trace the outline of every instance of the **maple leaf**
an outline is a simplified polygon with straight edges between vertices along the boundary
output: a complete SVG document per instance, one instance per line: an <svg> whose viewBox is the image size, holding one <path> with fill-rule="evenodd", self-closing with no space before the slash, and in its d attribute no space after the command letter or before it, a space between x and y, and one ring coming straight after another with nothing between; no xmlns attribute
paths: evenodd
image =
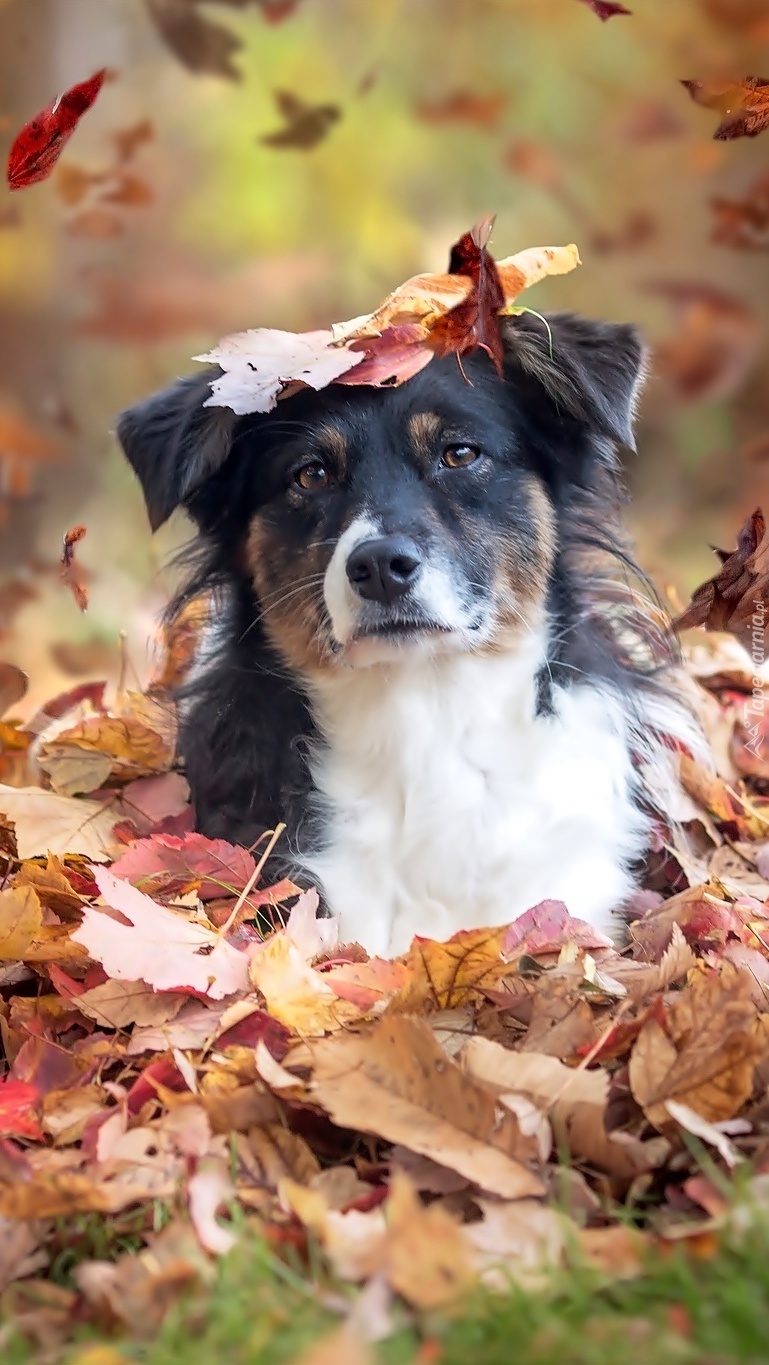
<svg viewBox="0 0 769 1365"><path fill-rule="evenodd" d="M28 123L17 136L10 150L7 167L7 181L12 191L44 181L50 175L66 143L74 132L81 118L94 103L108 74L105 67L87 80L72 87Z"/></svg>
<svg viewBox="0 0 769 1365"><path fill-rule="evenodd" d="M601 21L604 22L613 17L620 15L631 15L633 12L614 0L580 0L580 2L586 4Z"/></svg>
<svg viewBox="0 0 769 1365"><path fill-rule="evenodd" d="M695 103L721 112L723 116L713 135L715 140L730 140L743 137L756 137L769 126L769 79L761 76L749 76L740 81L720 85L715 82L688 80L680 81Z"/></svg>
<svg viewBox="0 0 769 1365"><path fill-rule="evenodd" d="M509 958L503 955L502 947L508 930L503 928L460 931L444 942L416 937L403 961L408 974L399 999L399 1006L410 1011L423 1008L427 1002L443 1009L457 1008L479 997L512 971Z"/></svg>
<svg viewBox="0 0 769 1365"><path fill-rule="evenodd" d="M211 900L228 893L237 894L244 890L254 873L254 859L245 849L222 840L211 840L196 832L183 835L158 834L135 842L130 849L111 865L112 876L138 882L165 872L170 880L186 879L199 884L198 893L202 900ZM255 902L259 903L259 892L252 892Z"/></svg>
<svg viewBox="0 0 769 1365"><path fill-rule="evenodd" d="M714 549L722 565L719 572L695 590L690 603L673 622L675 629L682 630L701 625L711 630L728 630L738 638L748 651L752 651L754 632L766 632L765 618L769 603L769 534L763 512L758 507L745 522L738 534L736 550L730 552Z"/></svg>
<svg viewBox="0 0 769 1365"><path fill-rule="evenodd" d="M302 1036L317 1036L339 1029L345 1024L362 1017L362 1010L355 1004L344 998L326 983L325 976L308 965L301 951L284 931L274 935L254 953L250 966L250 981L265 998L267 1010L273 1017Z"/></svg>
<svg viewBox="0 0 769 1365"><path fill-rule="evenodd" d="M531 1141L523 1137L513 1114L501 1112L490 1089L468 1077L447 1056L423 1021L405 1017L385 1017L365 1034L343 1033L313 1044L312 1096L338 1125L373 1133L427 1156L463 1174L484 1189L510 1199L542 1193L540 1179L518 1159L518 1154L531 1152Z"/></svg>
<svg viewBox="0 0 769 1365"><path fill-rule="evenodd" d="M210 352L194 357L198 361L218 364L225 374L211 382L212 396L203 406L225 406L239 415L271 411L282 391L297 384L320 390L364 359L363 355L344 349L332 349L333 334L328 330L297 334L271 329L252 329L226 338Z"/></svg>
<svg viewBox="0 0 769 1365"><path fill-rule="evenodd" d="M86 612L88 605L88 594L80 567L76 562L75 553L75 546L86 534L86 526L78 525L66 533L64 537L61 559L61 581L70 588L77 604L81 611Z"/></svg>
<svg viewBox="0 0 769 1365"><path fill-rule="evenodd" d="M491 127L497 123L508 102L505 94L478 93L464 89L456 90L437 100L416 102L415 113L423 122L437 124L452 122L464 122L485 128Z"/></svg>
<svg viewBox="0 0 769 1365"><path fill-rule="evenodd" d="M93 867L93 875L106 904L129 920L128 926L97 907L85 907L82 925L72 935L73 940L83 946L93 960L101 963L112 979L143 982L157 990L192 990L216 1000L248 988L248 960L211 929L159 904L102 868Z"/></svg>
<svg viewBox="0 0 769 1365"><path fill-rule="evenodd" d="M285 126L277 131L263 135L258 139L262 144L276 149L289 148L307 150L312 149L327 137L332 127L341 117L341 109L335 104L313 105L307 103L295 94L287 91L274 91L274 98L279 111L285 122Z"/></svg>
<svg viewBox="0 0 769 1365"><path fill-rule="evenodd" d="M196 74L206 73L220 76L237 82L243 78L231 58L242 49L242 42L232 31L203 17L187 0L145 0L148 12L161 38L183 65Z"/></svg>
<svg viewBox="0 0 769 1365"><path fill-rule="evenodd" d="M495 219L489 216L455 243L450 252L449 273L470 278L472 286L467 298L439 318L430 329L429 343L438 356L453 353L461 356L477 349L484 349L492 360L499 375L503 373L504 351L498 316L505 306L505 294L496 264L486 247Z"/></svg>

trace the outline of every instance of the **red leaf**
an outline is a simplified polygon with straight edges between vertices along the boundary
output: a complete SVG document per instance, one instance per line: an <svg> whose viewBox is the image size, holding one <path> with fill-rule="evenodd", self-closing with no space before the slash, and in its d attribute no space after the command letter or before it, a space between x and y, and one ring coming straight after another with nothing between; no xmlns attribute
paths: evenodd
<svg viewBox="0 0 769 1365"><path fill-rule="evenodd" d="M35 1110L40 1102L40 1094L36 1086L26 1081L7 1078L0 1080L0 1135L5 1136L23 1137L39 1140L44 1137Z"/></svg>
<svg viewBox="0 0 769 1365"><path fill-rule="evenodd" d="M503 955L508 958L530 954L558 952L567 942L589 950L613 946L612 941L584 922L570 916L563 902L555 900L545 900L528 910L510 925L502 945Z"/></svg>
<svg viewBox="0 0 769 1365"><path fill-rule="evenodd" d="M86 612L88 604L88 593L84 583L80 568L75 559L75 547L86 535L86 526L78 525L65 534L60 564L61 568L60 574L62 583L70 587L77 604L81 611Z"/></svg>
<svg viewBox="0 0 769 1365"><path fill-rule="evenodd" d="M157 1086L154 1082L175 1093L182 1093L189 1090L187 1083L176 1064L170 1056L164 1056L146 1067L130 1088L127 1097L128 1114L132 1116L138 1113L146 1102L155 1098L158 1093Z"/></svg>
<svg viewBox="0 0 769 1365"><path fill-rule="evenodd" d="M622 5L611 0L581 0L581 2L587 5L597 16L603 22L618 15L631 15L633 12Z"/></svg>
<svg viewBox="0 0 769 1365"><path fill-rule="evenodd" d="M92 106L98 95L107 74L105 67L88 80L74 86L26 124L16 138L10 151L7 168L7 180L12 191L43 181L48 177L82 116Z"/></svg>
<svg viewBox="0 0 769 1365"><path fill-rule="evenodd" d="M487 351L501 377L503 370L503 346L498 315L505 305L505 297L496 264L485 247L495 220L489 216L462 237L452 247L449 264L449 273L470 278L474 284L467 297L441 317L430 329L429 344L438 355L454 353L461 356L479 348Z"/></svg>
<svg viewBox="0 0 769 1365"><path fill-rule="evenodd" d="M211 840L198 833L190 833L180 837L167 834L157 835L137 841L132 848L112 865L111 872L119 878L137 882L160 873L166 873L177 879L181 877L191 880L203 879L199 891L202 900L215 899L228 892L239 893L244 889L254 870L254 860L246 850L223 840Z"/></svg>

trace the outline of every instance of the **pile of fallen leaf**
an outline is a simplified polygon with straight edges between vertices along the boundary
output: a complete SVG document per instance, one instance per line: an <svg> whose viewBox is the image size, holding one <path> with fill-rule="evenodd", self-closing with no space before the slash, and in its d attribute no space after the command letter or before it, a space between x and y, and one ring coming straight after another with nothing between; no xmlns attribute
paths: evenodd
<svg viewBox="0 0 769 1365"><path fill-rule="evenodd" d="M338 940L336 921L316 918L317 894L262 884L261 869L280 829L249 850L193 833L186 781L174 768L174 718L160 686L184 673L200 611L181 623L146 694L85 683L21 721L26 679L11 664L0 667L0 1300L7 1320L53 1351L82 1323L152 1334L181 1291L205 1282L244 1226L256 1230L281 1255L306 1258L317 1291L385 1334L393 1300L401 1312L440 1309L476 1282L538 1284L543 1271L578 1253L613 1275L639 1272L646 1251L677 1240L711 1251L730 1216L729 1183L766 1201L769 1149L769 716L755 649L766 637L769 537L757 511L715 577L696 593L685 620L741 634L701 634L688 659L688 682L712 744L714 771L682 754L683 791L667 823L660 823L623 952L555 902L538 904L512 924L460 933L445 944L416 937L407 955L388 962ZM367 1286L358 1301L327 1294L340 1279Z"/></svg>

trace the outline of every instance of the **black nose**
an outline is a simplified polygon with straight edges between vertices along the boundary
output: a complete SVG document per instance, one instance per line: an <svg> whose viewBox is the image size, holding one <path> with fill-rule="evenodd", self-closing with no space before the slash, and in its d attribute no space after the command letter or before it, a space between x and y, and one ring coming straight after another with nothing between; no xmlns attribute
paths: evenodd
<svg viewBox="0 0 769 1365"><path fill-rule="evenodd" d="M407 593L417 577L422 561L420 551L413 541L403 536L391 536L370 539L359 544L349 556L346 567L347 576L355 591L365 600L389 605Z"/></svg>

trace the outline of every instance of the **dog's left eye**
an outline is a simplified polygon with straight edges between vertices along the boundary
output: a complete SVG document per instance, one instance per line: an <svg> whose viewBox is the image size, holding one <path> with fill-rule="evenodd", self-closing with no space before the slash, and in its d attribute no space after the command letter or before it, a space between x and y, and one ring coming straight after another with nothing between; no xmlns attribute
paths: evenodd
<svg viewBox="0 0 769 1365"><path fill-rule="evenodd" d="M310 492L322 490L330 486L332 476L327 467L320 461L314 461L306 464L296 470L293 477L295 482L302 490Z"/></svg>
<svg viewBox="0 0 769 1365"><path fill-rule="evenodd" d="M480 458L481 452L476 446L462 444L446 446L441 459L442 465L451 469L463 468L475 462Z"/></svg>

